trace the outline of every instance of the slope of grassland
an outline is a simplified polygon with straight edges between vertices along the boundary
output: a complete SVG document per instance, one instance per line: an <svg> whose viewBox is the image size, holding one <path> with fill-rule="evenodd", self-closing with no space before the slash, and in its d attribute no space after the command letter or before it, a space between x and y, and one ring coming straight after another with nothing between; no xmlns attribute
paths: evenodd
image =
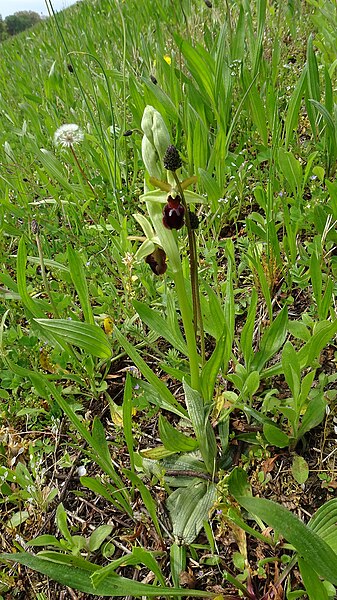
<svg viewBox="0 0 337 600"><path fill-rule="evenodd" d="M337 581L336 534L336 410L335 335L337 185L335 179L337 153L335 4L331 1L275 3L267 0L207 1L85 0L0 45L0 257L0 399L1 599L182 596L262 600L334 598ZM157 180L168 177L161 160L162 140L178 148L177 189ZM161 210L165 206L166 225L170 210L184 212L184 225L177 231L162 227ZM144 189L160 188L147 204L142 200ZM195 257L199 281L192 277Z"/></svg>

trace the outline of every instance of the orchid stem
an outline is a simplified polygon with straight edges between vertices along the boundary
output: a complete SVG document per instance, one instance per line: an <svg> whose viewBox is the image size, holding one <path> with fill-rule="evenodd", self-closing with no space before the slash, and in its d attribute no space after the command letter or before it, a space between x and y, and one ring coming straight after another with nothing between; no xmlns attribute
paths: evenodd
<svg viewBox="0 0 337 600"><path fill-rule="evenodd" d="M185 218L188 235L189 251L190 273L193 308L195 338L199 329L200 337L200 345L202 364L205 364L205 349L204 332L200 298L199 290L197 257L195 233L191 226L189 210L184 196L184 192L182 188L181 183L175 171L172 171L185 211Z"/></svg>

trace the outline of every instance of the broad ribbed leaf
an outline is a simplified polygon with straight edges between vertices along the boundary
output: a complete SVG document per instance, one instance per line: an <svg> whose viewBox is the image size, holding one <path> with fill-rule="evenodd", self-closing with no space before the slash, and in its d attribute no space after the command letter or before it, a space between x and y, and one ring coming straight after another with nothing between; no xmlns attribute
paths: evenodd
<svg viewBox="0 0 337 600"><path fill-rule="evenodd" d="M308 562L300 558L299 557L298 563L305 588L309 598L309 600L329 600L328 592L327 591L321 580Z"/></svg>
<svg viewBox="0 0 337 600"><path fill-rule="evenodd" d="M172 493L168 498L167 503L173 527L173 534L177 540L182 541L187 545L193 542L202 528L204 521L207 521L211 507L214 503L216 496L216 486L211 483L208 484L194 479L187 488L179 488Z"/></svg>
<svg viewBox="0 0 337 600"><path fill-rule="evenodd" d="M111 358L112 353L110 345L104 332L98 326L86 323L61 319L35 319L36 322L48 331L50 331L64 340L68 343L78 347L93 355L103 359L107 359Z"/></svg>
<svg viewBox="0 0 337 600"><path fill-rule="evenodd" d="M308 527L326 541L337 554L337 499L335 498L326 503L318 509L308 523Z"/></svg>

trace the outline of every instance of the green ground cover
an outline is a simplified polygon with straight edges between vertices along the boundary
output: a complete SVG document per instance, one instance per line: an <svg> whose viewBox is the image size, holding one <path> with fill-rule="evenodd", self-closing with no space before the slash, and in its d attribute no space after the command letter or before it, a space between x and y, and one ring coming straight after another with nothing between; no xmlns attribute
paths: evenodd
<svg viewBox="0 0 337 600"><path fill-rule="evenodd" d="M0 45L0 260L0 526L2 532L0 598L177 597L262 600L335 599L337 578L336 421L336 244L337 201L336 6L334 0L253 0L206 1L85 0L55 16L49 2L50 19Z"/></svg>

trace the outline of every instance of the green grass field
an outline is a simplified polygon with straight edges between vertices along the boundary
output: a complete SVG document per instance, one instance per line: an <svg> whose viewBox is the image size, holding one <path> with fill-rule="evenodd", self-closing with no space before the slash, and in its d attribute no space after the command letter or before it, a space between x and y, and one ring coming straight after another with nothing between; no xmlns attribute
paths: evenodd
<svg viewBox="0 0 337 600"><path fill-rule="evenodd" d="M211 0L122 0L85 0L56 15L48 1L50 19L0 44L0 300L0 599L203 597L224 600L333 600L337 585L337 406L336 402L337 148L337 6L333 0Z"/></svg>

